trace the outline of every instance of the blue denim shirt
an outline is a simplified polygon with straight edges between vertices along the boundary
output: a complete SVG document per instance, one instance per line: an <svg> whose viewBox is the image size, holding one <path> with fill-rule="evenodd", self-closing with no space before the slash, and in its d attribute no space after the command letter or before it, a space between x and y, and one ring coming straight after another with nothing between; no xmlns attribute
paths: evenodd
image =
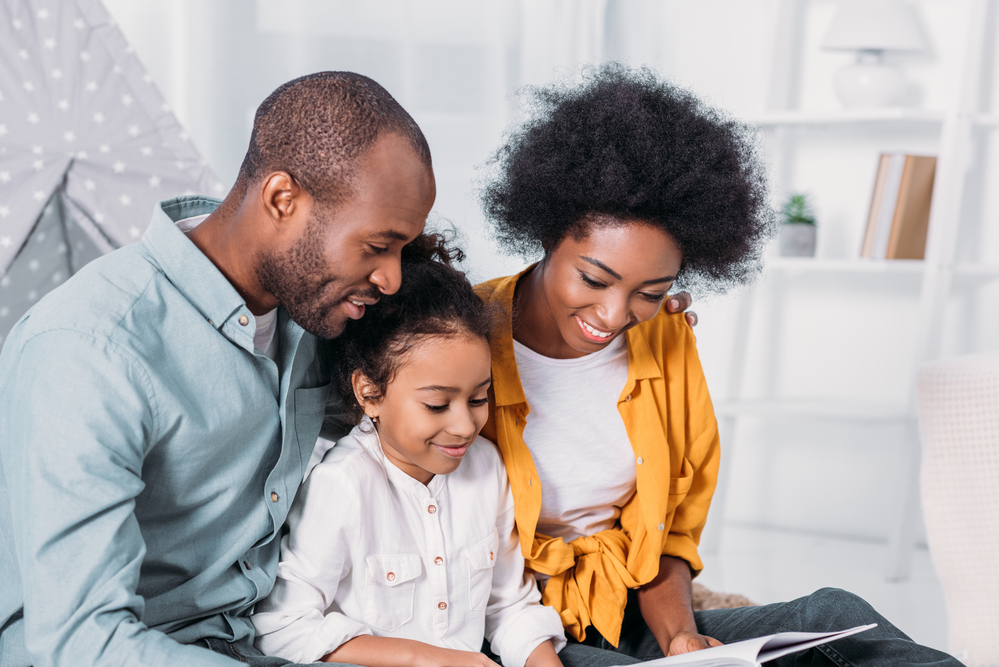
<svg viewBox="0 0 999 667"><path fill-rule="evenodd" d="M185 197L161 202L142 241L94 261L31 309L10 333L0 357L0 628L0 665L30 660L37 667L48 665L230 665L234 661L201 648L180 645L206 637L237 639L253 635L247 613L273 586L279 555L280 532L320 431L330 378L319 341L279 311L277 363L254 349L254 317L230 283L173 222L213 211L220 202L205 197Z"/></svg>

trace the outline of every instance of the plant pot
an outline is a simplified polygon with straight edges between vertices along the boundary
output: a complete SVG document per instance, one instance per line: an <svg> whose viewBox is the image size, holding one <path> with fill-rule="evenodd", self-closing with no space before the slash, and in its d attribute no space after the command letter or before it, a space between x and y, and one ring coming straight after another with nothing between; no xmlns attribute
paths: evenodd
<svg viewBox="0 0 999 667"><path fill-rule="evenodd" d="M810 257L815 255L816 226L812 224L796 223L782 225L780 233L780 255L785 256Z"/></svg>

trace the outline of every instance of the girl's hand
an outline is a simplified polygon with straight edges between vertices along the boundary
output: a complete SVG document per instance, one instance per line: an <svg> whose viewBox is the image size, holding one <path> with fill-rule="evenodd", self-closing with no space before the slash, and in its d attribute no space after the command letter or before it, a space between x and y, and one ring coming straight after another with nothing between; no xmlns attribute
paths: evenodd
<svg viewBox="0 0 999 667"><path fill-rule="evenodd" d="M668 656L672 656L716 646L722 646L721 642L711 637L688 631L682 631L675 635L670 642Z"/></svg>
<svg viewBox="0 0 999 667"><path fill-rule="evenodd" d="M484 654L477 652L448 649L424 644L425 649L419 651L416 663L417 667L500 667Z"/></svg>

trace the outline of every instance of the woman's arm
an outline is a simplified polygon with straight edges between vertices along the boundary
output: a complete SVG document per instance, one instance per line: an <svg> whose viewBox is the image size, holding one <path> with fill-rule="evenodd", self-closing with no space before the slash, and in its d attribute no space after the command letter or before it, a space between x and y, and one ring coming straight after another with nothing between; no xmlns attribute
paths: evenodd
<svg viewBox="0 0 999 667"><path fill-rule="evenodd" d="M637 590L637 598L643 618L655 637L665 656L676 655L722 644L716 640L698 633L692 609L690 568L685 560L669 556L661 556L658 575L651 581Z"/></svg>
<svg viewBox="0 0 999 667"><path fill-rule="evenodd" d="M361 635L342 644L336 649L322 658L322 662L335 663L348 663L370 667L500 667L483 653L442 648L414 640L366 635ZM541 667L549 663L537 663L537 667Z"/></svg>

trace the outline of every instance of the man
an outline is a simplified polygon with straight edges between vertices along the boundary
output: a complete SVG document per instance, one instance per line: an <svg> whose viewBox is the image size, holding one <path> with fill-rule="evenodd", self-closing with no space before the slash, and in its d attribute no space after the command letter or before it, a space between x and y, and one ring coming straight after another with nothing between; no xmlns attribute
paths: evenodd
<svg viewBox="0 0 999 667"><path fill-rule="evenodd" d="M428 144L415 122L381 86L357 74L324 72L281 85L258 109L248 151L233 189L223 202L195 196L161 202L142 241L99 259L37 304L12 331L0 356L0 552L0 665L230 665L253 652L248 610L271 590L276 571L281 529L320 430L330 379L321 354L324 340L337 336L348 319L362 317L367 306L399 288L401 247L421 233L436 194Z"/></svg>

